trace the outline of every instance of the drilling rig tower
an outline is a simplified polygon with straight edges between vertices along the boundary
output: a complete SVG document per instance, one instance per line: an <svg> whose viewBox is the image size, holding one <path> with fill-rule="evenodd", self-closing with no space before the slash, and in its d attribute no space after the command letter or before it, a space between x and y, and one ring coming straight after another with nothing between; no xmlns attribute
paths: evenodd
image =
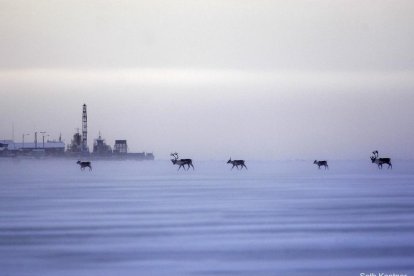
<svg viewBox="0 0 414 276"><path fill-rule="evenodd" d="M86 104L83 105L82 120L82 144L81 149L82 153L89 153L89 150L87 144L87 108Z"/></svg>

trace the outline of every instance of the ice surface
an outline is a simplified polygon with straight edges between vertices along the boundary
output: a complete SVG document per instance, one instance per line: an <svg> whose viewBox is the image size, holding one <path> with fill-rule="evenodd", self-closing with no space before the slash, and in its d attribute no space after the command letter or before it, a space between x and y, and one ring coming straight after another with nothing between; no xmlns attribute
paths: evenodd
<svg viewBox="0 0 414 276"><path fill-rule="evenodd" d="M318 170L312 161L245 162L250 170L231 170L226 162L207 161L201 162L194 161L195 171L180 171L168 161L141 162L133 161L93 161L93 172L80 170L74 160L16 160L0 159L0 275L78 275L82 276L107 275L359 275L363 273L403 273L414 276L414 162L394 160L394 170L379 170L369 161L330 161L330 170Z"/></svg>

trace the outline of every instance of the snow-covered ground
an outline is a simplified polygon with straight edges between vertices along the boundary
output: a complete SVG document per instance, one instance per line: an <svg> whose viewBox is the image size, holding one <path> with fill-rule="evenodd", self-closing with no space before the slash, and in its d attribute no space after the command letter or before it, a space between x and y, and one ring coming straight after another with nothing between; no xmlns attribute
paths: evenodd
<svg viewBox="0 0 414 276"><path fill-rule="evenodd" d="M368 159L364 161L330 161L330 170L318 170L312 161L262 162L246 162L249 171L230 170L230 164L214 161L194 162L195 171L180 171L168 161L141 162L133 161L94 161L92 172L80 170L73 160L0 160L0 275L74 275L78 276L125 275L351 275L389 273L414 275L414 162L394 160L394 169L381 171Z"/></svg>

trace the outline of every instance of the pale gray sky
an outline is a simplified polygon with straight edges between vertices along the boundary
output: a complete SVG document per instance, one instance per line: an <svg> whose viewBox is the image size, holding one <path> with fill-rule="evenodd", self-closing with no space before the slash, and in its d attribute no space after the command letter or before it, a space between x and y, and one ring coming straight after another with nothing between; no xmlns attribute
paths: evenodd
<svg viewBox="0 0 414 276"><path fill-rule="evenodd" d="M61 132L67 143L80 124L82 103L88 104L89 126L89 147L100 130L111 146L115 139L127 139L132 151L152 151L160 158L167 158L170 151L179 151L183 157L224 159L229 157L251 159L273 159L366 158L374 148L395 158L414 158L414 25L414 1L245 1L241 0L199 1L0 1L0 139L10 139L13 123L17 141L23 132L46 131L56 139Z"/></svg>

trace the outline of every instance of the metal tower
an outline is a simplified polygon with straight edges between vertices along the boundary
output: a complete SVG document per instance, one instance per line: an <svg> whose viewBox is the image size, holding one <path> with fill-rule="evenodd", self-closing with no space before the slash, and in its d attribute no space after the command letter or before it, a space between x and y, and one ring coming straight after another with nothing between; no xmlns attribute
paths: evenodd
<svg viewBox="0 0 414 276"><path fill-rule="evenodd" d="M81 151L85 153L85 152L89 152L87 144L87 109L86 104L83 105L82 120L82 146Z"/></svg>

